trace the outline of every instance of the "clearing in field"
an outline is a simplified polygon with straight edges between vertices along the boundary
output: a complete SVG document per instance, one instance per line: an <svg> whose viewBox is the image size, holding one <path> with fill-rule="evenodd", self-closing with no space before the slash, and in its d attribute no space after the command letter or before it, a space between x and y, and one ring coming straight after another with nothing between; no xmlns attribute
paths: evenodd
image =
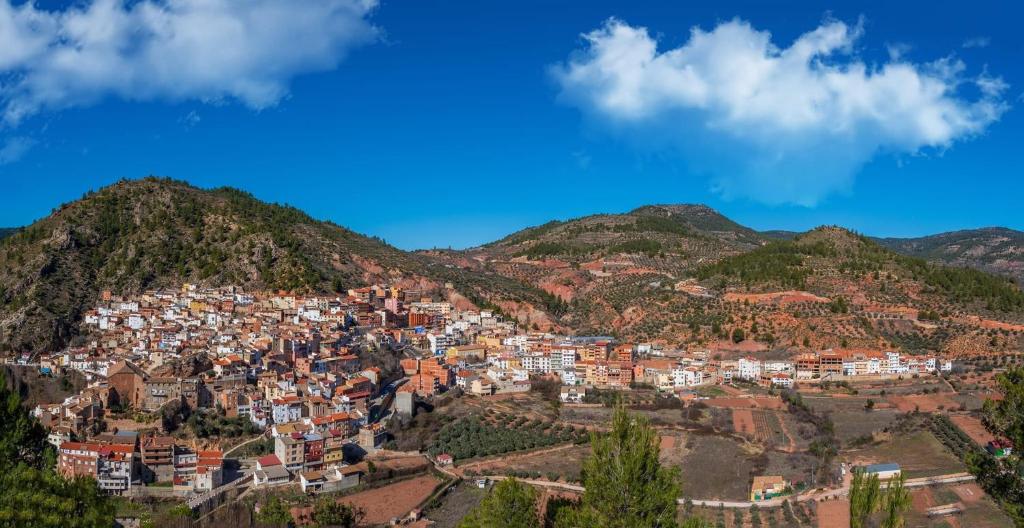
<svg viewBox="0 0 1024 528"><path fill-rule="evenodd" d="M849 503L847 499L843 498L841 499L833 500L817 503L817 524L818 528L849 528L850 523L849 516Z"/></svg>
<svg viewBox="0 0 1024 528"><path fill-rule="evenodd" d="M426 517L435 523L434 528L455 528L470 511L478 505L486 494L486 490L481 489L471 482L462 482L439 497L437 505L430 508L426 513Z"/></svg>
<svg viewBox="0 0 1024 528"><path fill-rule="evenodd" d="M765 410L739 409L731 409L734 431L768 447L777 448L791 452L796 452L796 444L786 427L778 412Z"/></svg>
<svg viewBox="0 0 1024 528"><path fill-rule="evenodd" d="M898 435L887 441L861 449L842 453L856 465L894 462L899 464L907 478L929 477L964 472L968 470L961 461L955 457L928 431L918 431L913 433Z"/></svg>
<svg viewBox="0 0 1024 528"><path fill-rule="evenodd" d="M759 408L764 409L780 410L785 408L786 404L779 398L767 397L757 397L749 398L737 397L735 398L712 398L705 401L706 404L713 407L757 409Z"/></svg>
<svg viewBox="0 0 1024 528"><path fill-rule="evenodd" d="M831 415L835 428L836 437L845 443L858 438L866 437L877 431L881 431L895 423L898 418L898 412L891 410L883 410L875 409L871 411L862 409L835 412Z"/></svg>
<svg viewBox="0 0 1024 528"><path fill-rule="evenodd" d="M682 495L689 498L708 499L745 500L749 497L750 484L755 468L755 460L758 455L748 453L742 444L731 438L711 435L692 435L687 438L688 453L682 458L680 466L683 481Z"/></svg>
<svg viewBox="0 0 1024 528"><path fill-rule="evenodd" d="M525 453L513 454L463 465L457 468L457 472L481 475L503 475L511 473L528 473L540 478L551 480L572 481L578 481L580 477L580 469L584 460L591 452L589 445L583 445L564 444L559 446Z"/></svg>
<svg viewBox="0 0 1024 528"><path fill-rule="evenodd" d="M931 394L927 395L889 396L889 400L900 412L909 412L917 410L921 412L934 412L942 410L954 410L959 408L960 404L951 398L946 394Z"/></svg>
<svg viewBox="0 0 1024 528"><path fill-rule="evenodd" d="M995 439L993 435L986 429L980 419L967 415L958 414L950 416L950 420L965 433L976 443L981 447L985 447L987 443Z"/></svg>
<svg viewBox="0 0 1024 528"><path fill-rule="evenodd" d="M745 435L754 436L755 432L755 426L753 418L753 412L749 409L744 409L738 408L732 410L733 430L740 434Z"/></svg>
<svg viewBox="0 0 1024 528"><path fill-rule="evenodd" d="M364 523L372 525L387 524L392 518L404 516L417 507L430 496L441 481L428 474L401 481L387 486L361 492L341 498L339 501L354 507L360 508L365 512Z"/></svg>

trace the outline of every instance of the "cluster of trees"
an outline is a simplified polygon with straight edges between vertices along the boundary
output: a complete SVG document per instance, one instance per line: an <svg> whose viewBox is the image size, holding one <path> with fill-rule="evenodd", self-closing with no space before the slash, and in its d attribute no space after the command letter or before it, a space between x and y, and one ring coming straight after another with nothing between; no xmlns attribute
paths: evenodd
<svg viewBox="0 0 1024 528"><path fill-rule="evenodd" d="M661 243L657 241L645 239L638 239L624 242L613 246L609 249L609 253L625 253L630 254L641 253L653 258L661 252L663 248Z"/></svg>
<svg viewBox="0 0 1024 528"><path fill-rule="evenodd" d="M868 475L861 469L856 469L853 474L849 495L850 528L866 528L875 515L881 512L881 528L903 528L905 524L904 514L909 508L911 501L909 492L905 486L905 476L901 474L887 483L887 487L883 490L877 474Z"/></svg>
<svg viewBox="0 0 1024 528"><path fill-rule="evenodd" d="M479 417L473 416L460 419L445 425L438 434L428 452L433 456L447 452L456 460L492 455L552 445L565 442L583 442L587 434L568 426L541 421L526 421L522 419L499 426L482 421Z"/></svg>
<svg viewBox="0 0 1024 528"><path fill-rule="evenodd" d="M710 528L711 524L702 518L689 518L681 525L677 520L677 498L681 487L677 468L664 468L659 462L659 443L657 433L645 417L631 415L620 405L614 413L610 431L591 437L592 453L582 467L582 480L585 490L580 501L561 501L553 508L549 503L548 514L555 528ZM538 513L537 492L530 487L512 478L497 484L480 505L463 520L460 528L539 528L542 523Z"/></svg>
<svg viewBox="0 0 1024 528"><path fill-rule="evenodd" d="M985 452L979 446L958 427L952 422L946 414L935 413L929 416L928 426L931 431L949 450L962 459L966 459L974 454L982 454Z"/></svg>
<svg viewBox="0 0 1024 528"><path fill-rule="evenodd" d="M574 255L588 252L576 246L567 243L543 241L534 244L528 248L517 253L518 256L526 256L532 260L542 259L542 258L560 255Z"/></svg>
<svg viewBox="0 0 1024 528"><path fill-rule="evenodd" d="M114 523L114 508L108 497L100 493L94 480L88 478L64 479L54 471L56 453L46 442L46 432L22 405L21 396L7 388L5 376L0 371L0 491L0 526L27 527L109 528Z"/></svg>
<svg viewBox="0 0 1024 528"><path fill-rule="evenodd" d="M969 454L966 461L982 487L999 502L1018 526L1024 526L1024 459L1017 455L998 460L986 452L979 450ZM1014 367L997 376L997 381L1004 396L1003 400L986 400L983 408L985 425L994 434L1009 439L1016 449L1024 445L1024 367Z"/></svg>
<svg viewBox="0 0 1024 528"><path fill-rule="evenodd" d="M353 528L359 525L366 514L362 510L341 502L335 498L327 496L322 496L314 503L312 517L314 524L317 528ZM263 524L292 526L294 520L290 512L290 504L275 495L268 498L266 502L260 505L255 517L257 521Z"/></svg>
<svg viewBox="0 0 1024 528"><path fill-rule="evenodd" d="M232 438L242 436L250 436L263 432L246 417L236 417L230 418L218 413L206 411L199 411L191 414L186 421L187 426L197 438L220 437Z"/></svg>
<svg viewBox="0 0 1024 528"><path fill-rule="evenodd" d="M1024 292L1010 279L993 275L972 268L952 267L930 264L920 259L909 257L900 257L900 261L912 272L914 277L955 301L962 302L982 302L989 310L1005 312L1018 312L1024 309Z"/></svg>
<svg viewBox="0 0 1024 528"><path fill-rule="evenodd" d="M835 253L830 245L824 243L802 244L791 241L775 241L747 253L733 256L699 268L694 275L701 280L717 277L736 280L746 285L772 283L784 287L801 289L805 288L807 278L814 271L804 265L804 257L829 255Z"/></svg>

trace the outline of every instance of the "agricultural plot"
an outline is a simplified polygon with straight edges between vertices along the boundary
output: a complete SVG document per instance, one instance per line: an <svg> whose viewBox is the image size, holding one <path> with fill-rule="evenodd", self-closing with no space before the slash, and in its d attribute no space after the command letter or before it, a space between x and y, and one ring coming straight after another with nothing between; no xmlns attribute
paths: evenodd
<svg viewBox="0 0 1024 528"><path fill-rule="evenodd" d="M480 489L474 483L464 481L455 486L428 506L425 516L435 523L435 528L455 528L468 513L480 503L486 494L486 490Z"/></svg>
<svg viewBox="0 0 1024 528"><path fill-rule="evenodd" d="M856 464L881 463L892 462L899 463L908 478L928 477L968 471L964 464L948 451L931 432L922 430L907 434L896 435L890 440L862 449L846 451L841 453Z"/></svg>
<svg viewBox="0 0 1024 528"><path fill-rule="evenodd" d="M496 475L509 474L532 478L540 478L554 481L575 482L580 481L580 470L584 461L591 453L590 445L573 445L569 444L552 447L532 452L511 455L467 464L459 468L470 478L474 475Z"/></svg>
<svg viewBox="0 0 1024 528"><path fill-rule="evenodd" d="M981 420L973 416L957 414L949 416L950 420L976 443L980 447L985 447L987 443L995 439L993 435L986 429Z"/></svg>
<svg viewBox="0 0 1024 528"><path fill-rule="evenodd" d="M433 456L445 453L451 454L456 461L511 452L550 446L561 443L586 441L589 437L584 429L542 420L529 420L525 417L516 418L511 415L506 414L486 417L469 416L444 425L428 451Z"/></svg>
<svg viewBox="0 0 1024 528"><path fill-rule="evenodd" d="M796 444L787 434L787 430L780 417L778 412L748 409L733 409L732 414L734 431L751 439L756 442L771 448L776 448L788 450L795 450Z"/></svg>
<svg viewBox="0 0 1024 528"><path fill-rule="evenodd" d="M887 399L901 412L911 412L916 410L922 412L935 412L945 410L954 410L959 409L960 403L955 400L948 394L938 394L897 396L892 396Z"/></svg>
<svg viewBox="0 0 1024 528"><path fill-rule="evenodd" d="M954 486L935 486L916 489L911 492L912 504L906 516L906 528L956 527L971 528L1011 528L1013 524L990 498L975 483L970 483ZM941 516L929 516L927 509L956 503L962 509L959 513Z"/></svg>
<svg viewBox="0 0 1024 528"><path fill-rule="evenodd" d="M440 483L438 479L429 474L408 479L386 486L357 493L343 497L338 501L363 510L365 514L364 523L371 525L387 524L392 518L403 516L418 506L430 496Z"/></svg>
<svg viewBox="0 0 1024 528"><path fill-rule="evenodd" d="M831 416L834 424L836 436L844 444L856 439L867 437L894 424L898 418L898 412L887 409L867 411L862 408L858 410L834 412Z"/></svg>
<svg viewBox="0 0 1024 528"><path fill-rule="evenodd" d="M816 504L817 514L817 528L849 528L850 522L849 510L850 506L846 498L821 502Z"/></svg>
<svg viewBox="0 0 1024 528"><path fill-rule="evenodd" d="M749 497L749 486L757 465L756 460L758 454L747 451L742 444L730 438L710 435L690 435L687 440L687 454L683 457L680 467L683 481L682 494L686 497L734 500L744 500Z"/></svg>

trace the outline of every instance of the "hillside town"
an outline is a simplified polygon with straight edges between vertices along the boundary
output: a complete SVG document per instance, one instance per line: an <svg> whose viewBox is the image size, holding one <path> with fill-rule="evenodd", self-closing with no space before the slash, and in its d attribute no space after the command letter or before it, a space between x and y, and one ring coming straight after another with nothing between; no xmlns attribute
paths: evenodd
<svg viewBox="0 0 1024 528"><path fill-rule="evenodd" d="M800 352L790 359L764 360L742 355L730 358L708 349L674 350L651 344L618 343L610 337L585 337L530 333L493 310L460 310L416 291L386 286L359 288L335 297L245 292L234 288L208 289L186 284L178 290L155 290L130 299L103 292L102 301L85 315L85 340L64 351L23 358L47 374L76 370L89 380L85 389L60 403L36 406L34 414L50 432L49 441L59 450L58 471L67 476L90 475L106 493L130 495L147 486L167 486L181 495L205 494L228 484L223 447L170 436L174 414L183 409L245 423L245 429L273 440L273 452L258 458L245 479L254 488L298 482L304 492L334 491L357 485L365 466L357 465L364 455L381 448L388 436L386 423L393 414L412 416L419 401L453 390L481 397L529 392L532 379L556 379L561 386L560 399L568 403L583 403L588 389L628 390L642 385L687 400L702 386L742 383L778 388L862 378L900 378L952 371L952 360L933 356L908 356L895 351L848 349ZM127 410L163 418L157 434L119 427ZM379 349L404 356L397 364L375 363Z"/></svg>

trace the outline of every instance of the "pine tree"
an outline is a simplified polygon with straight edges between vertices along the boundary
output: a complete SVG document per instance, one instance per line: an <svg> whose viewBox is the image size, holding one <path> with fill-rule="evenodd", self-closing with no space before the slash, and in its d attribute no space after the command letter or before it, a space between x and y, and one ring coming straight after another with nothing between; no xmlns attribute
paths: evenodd
<svg viewBox="0 0 1024 528"><path fill-rule="evenodd" d="M314 507L313 518L319 528L337 527L340 528L354 528L363 517L363 512L332 498L324 497L317 501Z"/></svg>
<svg viewBox="0 0 1024 528"><path fill-rule="evenodd" d="M610 432L592 435L592 454L583 464L582 479L585 490L577 508L564 508L555 521L558 528L663 528L676 526L676 501L680 490L678 470L662 467L659 462L659 438L646 417L631 415L621 405L615 409Z"/></svg>
<svg viewBox="0 0 1024 528"><path fill-rule="evenodd" d="M461 528L539 528L541 523L537 509L537 493L534 488L513 478L509 478L497 483L490 492L472 512L463 519L459 526Z"/></svg>
<svg viewBox="0 0 1024 528"><path fill-rule="evenodd" d="M54 450L46 444L46 433L22 405L20 396L7 388L5 376L0 371L0 491L0 527L17 527L108 528L114 524L114 508L110 500L98 490L95 480L84 476L68 481L54 471Z"/></svg>

